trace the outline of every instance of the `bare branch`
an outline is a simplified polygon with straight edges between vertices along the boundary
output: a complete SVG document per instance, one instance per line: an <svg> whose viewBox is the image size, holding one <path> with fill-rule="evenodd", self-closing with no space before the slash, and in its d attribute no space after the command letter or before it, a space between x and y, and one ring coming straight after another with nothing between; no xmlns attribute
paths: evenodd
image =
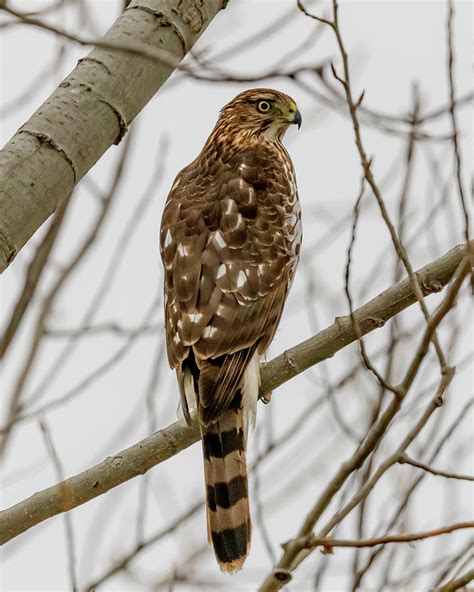
<svg viewBox="0 0 474 592"><path fill-rule="evenodd" d="M51 221L49 228L29 265L27 270L23 289L14 307L9 321L3 334L0 339L0 359L3 358L18 329L25 314L34 296L49 257L61 228L68 206L71 200L72 194L70 194L58 207Z"/></svg>
<svg viewBox="0 0 474 592"><path fill-rule="evenodd" d="M283 383L317 363L332 356L343 347L354 341L357 338L350 315L343 317L338 317L334 324L294 348L290 348L262 368L261 372L262 380L262 393L269 392ZM353 312L363 335L383 326L385 322L402 310L417 301L410 278L406 278L393 286L362 307ZM464 245L459 245L449 252L443 257L417 271L418 283L424 295L437 291L450 280L454 273L456 266L452 268L449 262L456 251L457 266L462 259ZM474 249L474 242L470 241L470 248ZM384 309L383 300L388 308ZM445 274L450 274L448 279Z"/></svg>
<svg viewBox="0 0 474 592"><path fill-rule="evenodd" d="M132 134L129 134L124 142L120 157L117 163L114 175L107 195L102 199L100 209L88 233L69 262L57 277L43 301L35 326L33 338L7 405L8 409L6 429L2 430L2 437L0 441L0 456L4 454L8 442L12 427L18 415L22 410L22 400L23 390L27 380L37 358L44 335L45 324L56 299L61 289L81 262L97 238L99 231L109 212L116 195L116 191L122 181L131 143Z"/></svg>
<svg viewBox="0 0 474 592"><path fill-rule="evenodd" d="M398 218L397 232L403 242L405 239L405 228L406 208L413 168L416 143L415 136L417 130L418 114L420 104L417 86L414 84L413 93L412 128L408 140L405 155L404 177L399 197ZM395 364L395 352L399 344L399 324L397 316L390 325L389 344L383 374L384 382L390 384ZM372 427L379 417L382 409L386 387L379 379L378 400L370 417L368 429ZM366 513L366 505L369 501L367 497L358 507L358 538L363 538ZM373 454L367 463L361 476L361 483L365 483L371 474L375 457ZM358 575L361 552L357 548L353 560L353 568L354 580ZM397 282L401 279L402 269L398 257L394 263L393 281ZM345 284L348 286L348 279Z"/></svg>
<svg viewBox="0 0 474 592"><path fill-rule="evenodd" d="M332 553L333 548L338 547L358 548L367 547L365 548L392 543L405 543L422 540L439 536L444 534L448 534L458 530L474 528L474 521L454 524L445 527L441 527L428 531L410 534L388 535L369 539L357 540L347 540L335 539L328 537L323 538L311 537L292 540L282 545L284 549L289 545L299 546L302 549L311 549L319 547L323 547L325 554Z"/></svg>
<svg viewBox="0 0 474 592"><path fill-rule="evenodd" d="M199 18L190 18L187 5L177 1L151 0L142 5L139 0L134 0L122 14L93 51L81 60L73 71L10 140L0 153L1 176L0 209L0 271L4 270L37 229L112 144L120 142L135 117L167 79L214 17L223 7L223 0L206 0L199 3ZM127 45L130 38L135 40L135 44ZM7 10L6 3L2 3L1 9ZM18 12L17 18L25 17ZM13 9L7 7L14 17Z"/></svg>
<svg viewBox="0 0 474 592"><path fill-rule="evenodd" d="M464 218L465 226L464 230L467 243L469 242L470 230L470 219L465 197L461 174L461 154L458 139L459 135L456 112L455 86L454 73L455 62L454 51L453 29L454 7L453 0L448 0L447 34L448 54L448 69L449 95L450 103L449 108L453 137L453 145L455 160L455 166L458 194ZM474 271L471 274L471 286L472 292L474 295Z"/></svg>
<svg viewBox="0 0 474 592"><path fill-rule="evenodd" d="M124 260L126 251L132 243L133 238L139 230L141 221L145 217L162 176L168 142L165 138L159 142L157 154L157 161L143 194L137 201L136 205L127 223L118 237L110 260L101 279L97 284L95 293L87 307L79 324L79 329L68 336L66 344L58 355L52 359L49 368L29 397L29 402L36 401L50 388L57 374L57 369L63 367L68 359L70 359L79 343L79 338L83 336L82 330L88 330L100 306L112 288L115 276ZM143 335L153 327L142 326L124 333L126 337L131 337L139 331ZM109 326L110 330L118 331L119 327L113 329ZM49 336L47 328L45 335Z"/></svg>
<svg viewBox="0 0 474 592"><path fill-rule="evenodd" d="M301 1L302 0L297 0L297 6L300 11L305 15L319 22L330 26L333 27L333 23L327 19L318 16L310 13L307 11Z"/></svg>
<svg viewBox="0 0 474 592"><path fill-rule="evenodd" d="M472 569L466 573L458 578L452 580L446 584L437 589L436 592L452 592L458 590L462 588L469 583L474 580L474 569Z"/></svg>
<svg viewBox="0 0 474 592"><path fill-rule="evenodd" d="M199 502L190 507L187 511L174 520L167 526L155 534L141 541L129 552L116 562L100 576L86 586L86 589L91 591L96 589L107 580L124 569L144 550L153 544L172 533L177 529L191 517L195 515L199 509L203 507L204 500L200 498Z"/></svg>
<svg viewBox="0 0 474 592"><path fill-rule="evenodd" d="M423 299L421 291L405 248L400 239L392 222L378 185L372 173L371 162L366 153L362 139L356 104L353 98L349 66L349 60L339 28L337 0L333 0L333 20L332 25L342 59L344 76L340 78L334 71L334 75L339 81L343 87L354 130L355 141L358 151L363 172L379 207L381 215L389 231L395 249L414 285L415 292L419 301L420 307L427 322L431 319ZM446 366L446 361L435 332L431 337L440 362L441 369Z"/></svg>
<svg viewBox="0 0 474 592"><path fill-rule="evenodd" d="M185 65L180 65L181 59L175 56L172 52L156 47L151 46L137 42L131 44L125 40L117 42L118 41L103 39L89 39L44 22L4 5L0 7L5 12L18 19L21 23L36 27L83 46L94 46L108 50L128 53L160 62L174 69L180 68L187 69Z"/></svg>
<svg viewBox="0 0 474 592"><path fill-rule="evenodd" d="M346 298L348 302L351 319L357 336L361 357L365 368L374 375L377 380L382 387L387 390L398 396L400 393L397 387L389 383L378 371L369 358L367 354L363 338L357 321L354 315L353 308L353 301L350 290L350 277L352 258L352 253L356 238L356 232L359 216L359 206L364 195L365 177L362 176L360 190L353 209L353 221L351 233L351 239L347 250L345 274L345 286L344 286Z"/></svg>
<svg viewBox="0 0 474 592"><path fill-rule="evenodd" d="M199 428L196 422L190 427L176 422L99 464L61 483L39 492L8 509L0 513L0 544L5 543L35 525L53 516L83 504L124 482L145 472L188 447L199 439ZM309 367L333 355L357 338L351 319L347 316L337 319L335 323L310 339L280 355L262 368L262 393L271 391ZM354 313L364 334L379 328L389 319L415 302L416 298L411 280L406 278L379 295ZM464 257L466 245L459 245L442 257L419 270L417 275L425 295L437 291L449 282ZM68 503L66 507L61 503L64 490L68 491Z"/></svg>
<svg viewBox="0 0 474 592"><path fill-rule="evenodd" d="M430 466L410 458L407 454L403 454L398 461L399 464L407 464L421 469L436 476L441 476L446 478L462 480L470 481L474 481L474 476L458 474L455 473L437 470Z"/></svg>
<svg viewBox="0 0 474 592"><path fill-rule="evenodd" d="M71 514L65 513L64 518L68 559L69 568L70 584L72 592L78 591L76 572L76 558L74 537ZM44 419L40 419L39 424L50 456L55 469L56 475L60 481L64 481L64 472L63 467L52 438L48 425ZM67 506L67 493L65 490L63 503Z"/></svg>
<svg viewBox="0 0 474 592"><path fill-rule="evenodd" d="M462 421L467 415L470 409L473 405L473 401L469 400L454 419L449 428L439 441L436 447L428 459L428 463L434 462L445 445L450 439L459 426ZM426 475L426 473L420 473L405 492L386 528L386 533L394 527L406 509L408 503L416 489ZM374 562L380 554L383 548L379 548L373 550L363 568L359 569L354 580L353 590L359 589L362 580Z"/></svg>
<svg viewBox="0 0 474 592"><path fill-rule="evenodd" d="M300 529L297 538L309 536L317 522L335 495L353 472L360 468L371 453L378 445L393 419L400 409L403 400L411 387L427 351L428 345L436 328L453 305L464 279L470 268L468 264L469 258L465 256L457 268L455 278L450 287L448 293L428 323L403 380L399 387L400 395L392 400L377 423L373 425L364 441L352 456L340 468L322 492L309 512ZM382 476L397 460L423 428L432 414L442 403L444 393L454 375L454 368L445 367L436 393L423 414L404 439L395 452L380 465L373 475L342 509L338 511L322 530L319 536L324 537L367 496ZM288 546L277 564L259 588L260 592L272 592L278 590L292 578L291 572L306 558L310 551Z"/></svg>

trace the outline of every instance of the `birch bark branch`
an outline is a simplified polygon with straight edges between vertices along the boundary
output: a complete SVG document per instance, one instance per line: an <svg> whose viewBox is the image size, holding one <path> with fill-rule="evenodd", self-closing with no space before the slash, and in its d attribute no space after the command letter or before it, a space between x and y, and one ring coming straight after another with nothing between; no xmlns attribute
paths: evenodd
<svg viewBox="0 0 474 592"><path fill-rule="evenodd" d="M176 422L83 472L37 493L0 513L0 544L4 544L39 523L58 514L68 511L147 471L154 466L170 458L199 440L199 428L196 422L190 427ZM288 350L267 364L262 370L262 395L281 385L311 366L330 357L357 339L357 333L349 316L337 318L333 324L308 340ZM417 301L411 278L405 278L383 292L353 313L361 331L364 335L383 326L385 322ZM466 254L467 244L457 246L441 257L425 266L416 272L419 285L425 296L439 291L448 284L462 259ZM474 251L474 241L470 241L469 248Z"/></svg>
<svg viewBox="0 0 474 592"><path fill-rule="evenodd" d="M79 61L77 66L11 139L0 153L0 272L4 271L27 241L111 145L119 143L132 121L167 79L221 8L225 7L226 0L133 0L107 33L103 41L87 56ZM142 51L132 51L130 41L137 47Z"/></svg>

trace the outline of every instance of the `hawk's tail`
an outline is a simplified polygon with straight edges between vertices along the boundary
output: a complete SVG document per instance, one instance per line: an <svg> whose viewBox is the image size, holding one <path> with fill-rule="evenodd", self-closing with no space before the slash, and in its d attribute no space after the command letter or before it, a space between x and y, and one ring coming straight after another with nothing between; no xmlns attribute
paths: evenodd
<svg viewBox="0 0 474 592"><path fill-rule="evenodd" d="M201 425L204 459L207 505L206 509L209 541L213 546L216 558L222 571L235 572L241 569L249 551L251 536L251 526L248 497L248 487L245 442L244 410L240 403L242 398L239 392L234 401L239 405L233 404L221 414L216 422L206 426Z"/></svg>

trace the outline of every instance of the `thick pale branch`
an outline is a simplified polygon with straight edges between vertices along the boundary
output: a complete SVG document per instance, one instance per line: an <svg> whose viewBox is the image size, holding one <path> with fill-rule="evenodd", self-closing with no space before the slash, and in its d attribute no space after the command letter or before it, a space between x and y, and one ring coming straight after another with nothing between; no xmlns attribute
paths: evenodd
<svg viewBox="0 0 474 592"><path fill-rule="evenodd" d="M172 73L176 64L183 58L220 9L226 4L225 0L133 0L104 37L103 43L80 61L77 66L11 139L0 153L0 272L4 270L32 235L111 145L120 141L132 121ZM165 53L175 60L153 59L143 51L116 51L119 46L129 47L131 38L138 46Z"/></svg>
<svg viewBox="0 0 474 592"><path fill-rule="evenodd" d="M191 428L179 422L175 423L96 465L56 485L37 493L9 509L0 513L0 544L5 543L35 525L53 516L70 510L104 493L130 479L145 473L154 466L168 459L197 441L199 437L199 428L196 422Z"/></svg>
<svg viewBox="0 0 474 592"><path fill-rule="evenodd" d="M56 485L35 494L12 507L0 513L0 544L7 542L33 526L51 517L74 508L145 472L188 447L199 439L199 429L196 423L190 427L176 422L99 464ZM349 316L337 318L332 325L308 340L288 350L270 362L262 370L262 393L267 393L310 367L330 357L358 338ZM417 301L411 280L407 278L391 287L354 312L362 334L366 334L382 326L388 320ZM466 244L456 247L440 258L417 271L419 284L425 295L441 290L449 282L466 252ZM472 241L469 247L474 248Z"/></svg>

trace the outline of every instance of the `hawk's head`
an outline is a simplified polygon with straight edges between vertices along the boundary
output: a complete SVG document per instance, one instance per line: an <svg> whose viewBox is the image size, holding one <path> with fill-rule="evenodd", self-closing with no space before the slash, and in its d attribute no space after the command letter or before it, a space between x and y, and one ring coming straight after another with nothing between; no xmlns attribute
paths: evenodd
<svg viewBox="0 0 474 592"><path fill-rule="evenodd" d="M262 136L268 139L272 140L281 138L290 124L297 124L299 129L302 122L302 118L295 102L291 97L281 92L271 89L257 88L244 91L238 95L222 109L219 120L217 125L225 132L235 134L241 133L247 136Z"/></svg>

